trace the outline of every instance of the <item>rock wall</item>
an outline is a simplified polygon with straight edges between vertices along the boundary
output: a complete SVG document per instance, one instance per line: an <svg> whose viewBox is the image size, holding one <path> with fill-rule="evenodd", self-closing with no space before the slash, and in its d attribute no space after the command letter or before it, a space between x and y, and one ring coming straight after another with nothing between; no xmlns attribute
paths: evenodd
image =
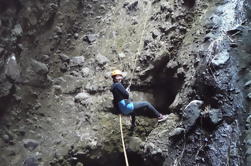
<svg viewBox="0 0 251 166"><path fill-rule="evenodd" d="M126 75L124 82L126 87L132 81L131 94L134 101L147 100L154 104L161 113L169 114L167 121L160 123L146 111L136 119L137 127L131 129L129 117L123 117L124 134L130 165L242 165L250 163L249 130L250 116L244 124L243 119L249 114L244 110L249 110L249 82L250 78L248 57L249 53L249 31L250 4L241 0L222 1L218 0L207 1L197 0L150 0L142 1L130 0L126 1L120 0L45 0L41 1L23 0L11 0L0 3L0 125L1 137L0 141L1 159L3 165L98 165L124 165L124 160L120 140L119 121L118 116L113 108L110 87L111 83L110 74L111 70L118 68L124 71ZM241 135L247 124L246 141L247 146L243 147ZM243 155L247 154L247 161Z"/></svg>

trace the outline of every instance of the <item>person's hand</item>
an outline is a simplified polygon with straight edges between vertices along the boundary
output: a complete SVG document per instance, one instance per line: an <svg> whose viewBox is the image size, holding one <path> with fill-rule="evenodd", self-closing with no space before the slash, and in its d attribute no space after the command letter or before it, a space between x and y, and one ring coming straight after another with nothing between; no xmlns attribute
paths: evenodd
<svg viewBox="0 0 251 166"><path fill-rule="evenodd" d="M129 94L130 92L130 88L128 87L127 86L126 90Z"/></svg>

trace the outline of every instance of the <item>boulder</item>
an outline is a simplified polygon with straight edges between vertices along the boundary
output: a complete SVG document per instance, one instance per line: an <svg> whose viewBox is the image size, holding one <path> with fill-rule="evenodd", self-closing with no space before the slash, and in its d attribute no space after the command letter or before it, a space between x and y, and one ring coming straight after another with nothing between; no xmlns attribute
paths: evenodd
<svg viewBox="0 0 251 166"><path fill-rule="evenodd" d="M17 36L21 36L23 32L22 26L20 24L16 24L14 27L14 29L12 31L13 35Z"/></svg>
<svg viewBox="0 0 251 166"><path fill-rule="evenodd" d="M32 151L37 148L37 147L39 144L39 142L35 140L31 139L25 139L23 140L24 146L25 148L31 151Z"/></svg>
<svg viewBox="0 0 251 166"><path fill-rule="evenodd" d="M170 138L174 137L179 136L184 133L185 133L185 129L180 127L176 128L169 133Z"/></svg>
<svg viewBox="0 0 251 166"><path fill-rule="evenodd" d="M138 1L134 1L130 3L127 2L126 4L125 2L123 6L129 11L134 11L138 10Z"/></svg>
<svg viewBox="0 0 251 166"><path fill-rule="evenodd" d="M39 62L33 59L31 65L32 68L34 72L40 75L47 75L49 71L49 70L46 64Z"/></svg>
<svg viewBox="0 0 251 166"><path fill-rule="evenodd" d="M83 77L87 77L90 73L90 69L86 67L85 67L81 69L81 73Z"/></svg>
<svg viewBox="0 0 251 166"><path fill-rule="evenodd" d="M78 66L83 66L85 61L85 58L82 56L74 56L76 57L72 57L70 61L70 65L71 67Z"/></svg>
<svg viewBox="0 0 251 166"><path fill-rule="evenodd" d="M38 164L39 166L38 161L36 157L29 157L25 159L23 165L24 166L38 166Z"/></svg>
<svg viewBox="0 0 251 166"><path fill-rule="evenodd" d="M64 62L69 62L70 60L69 56L68 56L64 54L59 54L60 59Z"/></svg>
<svg viewBox="0 0 251 166"><path fill-rule="evenodd" d="M247 98L249 100L251 100L251 93L248 93Z"/></svg>
<svg viewBox="0 0 251 166"><path fill-rule="evenodd" d="M84 105L88 104L89 102L90 104L89 98L90 100L90 95L89 94L85 92L80 92L82 93L78 93L74 98L75 102L78 102Z"/></svg>
<svg viewBox="0 0 251 166"><path fill-rule="evenodd" d="M224 51L220 53L215 56L212 60L212 65L216 68L221 68L229 61L230 57L228 52L226 51Z"/></svg>
<svg viewBox="0 0 251 166"><path fill-rule="evenodd" d="M16 59L15 54L12 54L8 59L6 63L5 69L5 73L7 77L8 78L9 78L13 81L18 81L20 78L20 68L16 61Z"/></svg>
<svg viewBox="0 0 251 166"><path fill-rule="evenodd" d="M101 66L103 66L109 62L109 59L108 58L104 56L99 53L98 53L95 58L97 63Z"/></svg>
<svg viewBox="0 0 251 166"><path fill-rule="evenodd" d="M83 39L83 41L85 41L89 43L90 44L96 41L97 37L97 34L90 34L86 35Z"/></svg>
<svg viewBox="0 0 251 166"><path fill-rule="evenodd" d="M140 152L141 150L141 146L143 143L143 141L138 137L130 137L129 140L128 149L133 152Z"/></svg>
<svg viewBox="0 0 251 166"><path fill-rule="evenodd" d="M222 119L222 115L223 117L221 110L219 109L212 109L208 111L210 122L214 124L215 125L219 123Z"/></svg>
<svg viewBox="0 0 251 166"><path fill-rule="evenodd" d="M186 130L190 130L195 124L197 120L200 116L200 111L201 113L200 107L202 106L203 102L204 101L198 100L194 100L190 102L185 108L183 112L183 118L184 118L183 122L183 126L184 126Z"/></svg>

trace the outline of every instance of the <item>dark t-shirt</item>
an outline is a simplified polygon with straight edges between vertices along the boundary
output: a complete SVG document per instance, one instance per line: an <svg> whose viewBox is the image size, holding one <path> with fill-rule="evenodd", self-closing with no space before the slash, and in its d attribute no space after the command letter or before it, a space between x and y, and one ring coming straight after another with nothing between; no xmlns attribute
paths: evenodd
<svg viewBox="0 0 251 166"><path fill-rule="evenodd" d="M129 94L121 83L113 83L112 88L111 86L111 91L113 95L114 99L114 101L113 101L115 106L116 106L118 102L124 99L128 99L129 98Z"/></svg>

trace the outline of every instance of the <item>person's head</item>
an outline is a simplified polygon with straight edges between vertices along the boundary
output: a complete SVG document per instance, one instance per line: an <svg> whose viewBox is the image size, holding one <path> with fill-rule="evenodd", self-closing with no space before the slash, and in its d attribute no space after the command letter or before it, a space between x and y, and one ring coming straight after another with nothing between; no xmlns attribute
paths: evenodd
<svg viewBox="0 0 251 166"><path fill-rule="evenodd" d="M113 70L115 71L112 71L111 77L112 75L113 82L121 82L123 78L123 76L122 71L118 70Z"/></svg>

